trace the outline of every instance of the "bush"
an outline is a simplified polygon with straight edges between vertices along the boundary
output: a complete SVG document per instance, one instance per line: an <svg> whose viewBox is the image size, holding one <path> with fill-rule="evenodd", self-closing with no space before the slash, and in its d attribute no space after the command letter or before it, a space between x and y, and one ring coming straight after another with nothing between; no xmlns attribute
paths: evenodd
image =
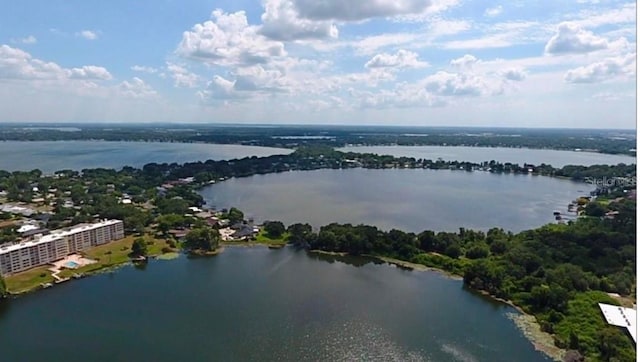
<svg viewBox="0 0 640 362"><path fill-rule="evenodd" d="M172 248L168 247L163 247L161 250L162 253L170 253L174 251Z"/></svg>

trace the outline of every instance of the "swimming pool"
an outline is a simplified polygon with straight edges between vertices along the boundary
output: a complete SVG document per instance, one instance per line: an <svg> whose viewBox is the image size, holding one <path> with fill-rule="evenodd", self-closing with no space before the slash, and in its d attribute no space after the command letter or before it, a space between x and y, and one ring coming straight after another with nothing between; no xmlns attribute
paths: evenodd
<svg viewBox="0 0 640 362"><path fill-rule="evenodd" d="M79 265L78 263L71 261L69 261L65 263L64 266L70 269L74 269L78 267Z"/></svg>

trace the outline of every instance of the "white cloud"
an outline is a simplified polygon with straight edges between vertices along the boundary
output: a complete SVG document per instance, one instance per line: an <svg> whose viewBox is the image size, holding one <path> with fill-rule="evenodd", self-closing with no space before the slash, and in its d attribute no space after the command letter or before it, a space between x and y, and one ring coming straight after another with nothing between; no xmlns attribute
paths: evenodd
<svg viewBox="0 0 640 362"><path fill-rule="evenodd" d="M338 38L338 30L335 24L331 21L317 21L301 18L298 13L292 0L266 0L264 3L265 11L261 17L263 24L260 30L260 33L272 39L290 41L290 40L311 39L334 38Z"/></svg>
<svg viewBox="0 0 640 362"><path fill-rule="evenodd" d="M232 78L228 79L218 75L208 82L205 90L198 92L202 100L206 102L224 100L226 101L244 99L244 100L289 92L294 85L292 80L286 77L279 70L269 70L265 69L260 65L256 65L251 67L238 68L237 71L230 74Z"/></svg>
<svg viewBox="0 0 640 362"><path fill-rule="evenodd" d="M81 37L88 40L94 40L98 38L98 36L97 32L89 30L83 30L76 33L76 36Z"/></svg>
<svg viewBox="0 0 640 362"><path fill-rule="evenodd" d="M629 2L631 3L626 3L621 6L617 6L606 9L601 9L601 8L590 10L582 11L578 14L578 18L572 21L582 27L589 28L599 27L604 25L627 24L631 24L635 25L636 19L636 2Z"/></svg>
<svg viewBox="0 0 640 362"><path fill-rule="evenodd" d="M556 34L549 40L545 47L545 53L550 54L586 53L598 50L608 48L608 42L605 38L594 35L592 32L585 30L575 23L568 22L564 22L558 25Z"/></svg>
<svg viewBox="0 0 640 362"><path fill-rule="evenodd" d="M450 61L450 65L463 69L468 69L472 68L474 64L478 63L479 61L477 58L472 55L468 54L465 54L465 55L459 58L454 59Z"/></svg>
<svg viewBox="0 0 640 362"><path fill-rule="evenodd" d="M401 49L394 54L382 53L376 55L365 64L365 68L424 68L430 65L426 62L418 60L418 53L413 52Z"/></svg>
<svg viewBox="0 0 640 362"><path fill-rule="evenodd" d="M329 0L320 1L316 0L292 0L293 3L298 13L303 18L315 20L329 20L358 21L378 17L391 17L399 15L416 14L424 13L432 4L432 0L381 0L359 1Z"/></svg>
<svg viewBox="0 0 640 362"><path fill-rule="evenodd" d="M499 48L505 48L517 44L536 43L548 39L549 35L544 24L531 21L508 21L510 22L493 23L475 26L482 32L484 32L483 36L466 39L454 40L444 43L443 46L446 49L476 49Z"/></svg>
<svg viewBox="0 0 640 362"><path fill-rule="evenodd" d="M135 65L131 67L131 70L138 72L153 74L158 72L158 69L157 69L153 67L145 66Z"/></svg>
<svg viewBox="0 0 640 362"><path fill-rule="evenodd" d="M463 20L450 20L434 19L429 22L429 36L432 38L436 38L442 36L446 36L458 34L467 30L471 29L472 25L469 21Z"/></svg>
<svg viewBox="0 0 640 362"><path fill-rule="evenodd" d="M27 44L33 44L37 43L37 39L35 36L31 35L29 35L29 36L15 40L10 40L14 43Z"/></svg>
<svg viewBox="0 0 640 362"><path fill-rule="evenodd" d="M118 88L122 95L135 99L152 98L156 97L157 93L151 86L147 84L141 79L137 77L133 77L131 81L124 81L119 84Z"/></svg>
<svg viewBox="0 0 640 362"><path fill-rule="evenodd" d="M507 69L501 72L501 74L505 79L513 81L523 81L526 77L526 73L523 69L519 68L510 68L512 69Z"/></svg>
<svg viewBox="0 0 640 362"><path fill-rule="evenodd" d="M73 68L69 70L69 78L74 79L89 79L104 80L108 80L113 79L111 75L105 68L96 66L84 66L80 68Z"/></svg>
<svg viewBox="0 0 640 362"><path fill-rule="evenodd" d="M392 33L388 34L383 34L370 36L351 42L349 45L354 48L358 54L370 55L382 48L390 46L399 46L415 42L419 35L412 33Z"/></svg>
<svg viewBox="0 0 640 362"><path fill-rule="evenodd" d="M247 98L251 95L234 89L235 82L226 79L220 76L215 75L212 80L208 82L205 90L198 92L198 94L203 102L207 103L218 100L230 100Z"/></svg>
<svg viewBox="0 0 640 362"><path fill-rule="evenodd" d="M451 73L443 71L439 71L425 79L425 86L426 90L434 94L444 96L477 96L492 93L491 87L482 78L470 73Z"/></svg>
<svg viewBox="0 0 640 362"><path fill-rule="evenodd" d="M494 17L500 15L503 11L503 9L501 5L498 5L498 6L491 8L487 8L484 13L485 16L490 17Z"/></svg>
<svg viewBox="0 0 640 362"><path fill-rule="evenodd" d="M47 62L34 58L28 53L20 49L11 47L3 44L0 48L0 79L31 80L56 80L60 81L69 80L108 80L113 77L105 68L91 65L68 69L64 68L53 62Z"/></svg>
<svg viewBox="0 0 640 362"><path fill-rule="evenodd" d="M426 91L426 89L415 84L402 83L391 90L382 90L375 92L359 92L355 91L351 92L351 96L356 99L356 104L361 108L389 109L402 108L424 108L441 107L447 104L445 100Z"/></svg>
<svg viewBox="0 0 640 362"><path fill-rule="evenodd" d="M636 61L636 53L632 53L624 56L615 57L604 59L603 61L597 62L584 66L570 70L565 75L565 81L571 83L595 83L613 79L618 76L630 76L635 75Z"/></svg>
<svg viewBox="0 0 640 362"><path fill-rule="evenodd" d="M204 61L211 64L226 66L245 66L249 65L267 63L274 58L281 57L287 55L282 42L270 40L258 32L260 27L249 25L245 13L242 11L230 14L226 14L220 10L214 10L211 16L212 20L193 26L192 30L184 32L181 42L178 47L177 52L181 56Z"/></svg>
<svg viewBox="0 0 640 362"><path fill-rule="evenodd" d="M187 87L191 88L196 87L199 79L197 75L191 72L184 67L176 64L171 63L167 63L167 70L169 71L174 82L174 87Z"/></svg>

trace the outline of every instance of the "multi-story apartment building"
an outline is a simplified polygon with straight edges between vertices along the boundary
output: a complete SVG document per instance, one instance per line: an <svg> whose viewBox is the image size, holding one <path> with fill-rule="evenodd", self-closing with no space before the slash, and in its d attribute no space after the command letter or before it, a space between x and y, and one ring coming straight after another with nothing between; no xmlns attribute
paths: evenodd
<svg viewBox="0 0 640 362"><path fill-rule="evenodd" d="M111 241L120 239L124 237L124 226L122 220L105 220L91 224L81 224L70 228L57 230L33 240L0 247L0 274L5 275L16 273L38 266L47 264L63 258L70 254L81 251L90 247L105 244Z"/></svg>

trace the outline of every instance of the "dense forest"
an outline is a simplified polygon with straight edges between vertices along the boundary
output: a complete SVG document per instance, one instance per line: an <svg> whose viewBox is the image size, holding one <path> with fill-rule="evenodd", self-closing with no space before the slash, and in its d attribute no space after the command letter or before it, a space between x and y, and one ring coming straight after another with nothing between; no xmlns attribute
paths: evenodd
<svg viewBox="0 0 640 362"><path fill-rule="evenodd" d="M348 126L279 126L267 127L261 126L183 125L150 126L146 125L91 125L79 124L51 125L43 124L31 126L5 124L0 127L0 140L34 141L51 140L96 140L121 141L199 142L226 144L237 144L293 148L308 145L339 147L352 144L359 145L432 145L529 148L571 150L579 149L612 154L625 154L635 156L635 132L606 130L521 129L497 128L400 127Z"/></svg>

